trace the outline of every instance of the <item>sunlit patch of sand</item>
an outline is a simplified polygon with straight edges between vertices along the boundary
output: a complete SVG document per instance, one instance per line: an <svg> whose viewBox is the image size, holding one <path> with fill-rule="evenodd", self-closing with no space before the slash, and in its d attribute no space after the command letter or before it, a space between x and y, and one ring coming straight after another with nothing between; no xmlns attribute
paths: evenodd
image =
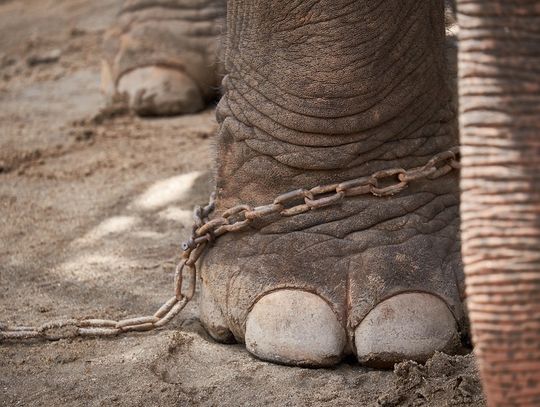
<svg viewBox="0 0 540 407"><path fill-rule="evenodd" d="M156 182L151 186L141 195L136 199L134 203L136 207L145 210L151 210L159 208L183 198L188 194L192 187L194 182L199 176L201 172L196 171L180 175Z"/></svg>
<svg viewBox="0 0 540 407"><path fill-rule="evenodd" d="M114 216L103 221L74 243L79 244L86 244L95 242L109 235L121 233L130 229L140 222L139 217L127 216Z"/></svg>
<svg viewBox="0 0 540 407"><path fill-rule="evenodd" d="M165 220L169 220L177 222L187 226L191 224L193 220L192 215L193 211L184 209L175 206L171 206L162 211L158 213L158 216Z"/></svg>
<svg viewBox="0 0 540 407"><path fill-rule="evenodd" d="M166 237L166 234L149 230L141 230L139 231L134 231L131 235L138 238L157 239L162 239Z"/></svg>
<svg viewBox="0 0 540 407"><path fill-rule="evenodd" d="M111 273L116 273L121 269L125 270L136 265L133 260L119 256L107 254L92 253L90 254L82 254L61 264L56 268L56 272L75 281L85 282L99 278Z"/></svg>

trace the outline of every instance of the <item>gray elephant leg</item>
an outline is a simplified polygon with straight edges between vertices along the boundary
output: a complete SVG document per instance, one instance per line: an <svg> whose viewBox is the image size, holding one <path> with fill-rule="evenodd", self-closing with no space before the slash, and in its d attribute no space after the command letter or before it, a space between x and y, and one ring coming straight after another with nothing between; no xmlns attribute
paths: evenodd
<svg viewBox="0 0 540 407"><path fill-rule="evenodd" d="M229 1L227 7L226 72L223 84L225 93L216 112L220 126L216 152L217 213L242 202L254 206L271 203L280 194L298 188L309 188L362 176L391 167L411 168L425 164L433 155L456 145L456 118L445 68L444 1L387 0L381 2L359 1ZM455 345L462 322L458 228L458 199L457 174L451 173L435 181L418 181L396 196L384 198L365 195L344 200L341 204L270 222L258 222L249 231L223 236L204 259L201 271L204 293L202 320L216 339L245 341L247 349L260 358L283 363L305 365L331 365L352 351L363 364L386 366L403 359L424 360L437 350L449 350Z"/></svg>
<svg viewBox="0 0 540 407"><path fill-rule="evenodd" d="M540 406L540 215L540 13L540 3L523 1L466 1L458 0L459 40L459 83L463 164L462 177L462 223L463 251L472 334L489 406Z"/></svg>
<svg viewBox="0 0 540 407"><path fill-rule="evenodd" d="M196 112L203 109L206 103L216 96L221 72L218 55L219 51L219 37L224 28L226 0L126 0L113 27L108 31L104 43L104 57L102 65L102 87L109 103L113 103L117 95L127 95L129 107L140 115L166 115Z"/></svg>

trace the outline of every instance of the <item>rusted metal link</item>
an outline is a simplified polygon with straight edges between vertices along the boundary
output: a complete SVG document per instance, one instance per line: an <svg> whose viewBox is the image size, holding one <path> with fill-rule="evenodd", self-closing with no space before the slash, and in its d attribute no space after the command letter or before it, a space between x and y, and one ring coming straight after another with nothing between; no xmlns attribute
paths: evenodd
<svg viewBox="0 0 540 407"><path fill-rule="evenodd" d="M79 328L78 331L79 336L86 337L102 337L115 336L122 332L120 329L114 328L107 328L91 327L89 328Z"/></svg>
<svg viewBox="0 0 540 407"><path fill-rule="evenodd" d="M210 231L214 230L218 227L230 223L224 218L217 218L209 221L205 224L200 227L196 230L196 235L201 236L205 235L206 234Z"/></svg>
<svg viewBox="0 0 540 407"><path fill-rule="evenodd" d="M284 210L280 212L281 215L285 217L292 216L304 213L311 210L311 207L307 204L301 204Z"/></svg>
<svg viewBox="0 0 540 407"><path fill-rule="evenodd" d="M317 186L309 190L309 192L313 195L319 195L328 193L333 192L335 192L337 187L339 184L335 183L337 184L331 184L323 186Z"/></svg>
<svg viewBox="0 0 540 407"><path fill-rule="evenodd" d="M221 216L224 218L228 218L237 214L248 211L252 211L254 209L249 205L243 204L239 204L225 211Z"/></svg>
<svg viewBox="0 0 540 407"><path fill-rule="evenodd" d="M449 163L452 167L454 169L461 169L461 164L458 160L457 162L454 158L454 160L450 160L450 163Z"/></svg>
<svg viewBox="0 0 540 407"><path fill-rule="evenodd" d="M356 187L350 188L343 190L343 193L344 191L346 197L350 197L369 194L372 194L372 190L375 186L371 184L366 184L368 185L360 185Z"/></svg>
<svg viewBox="0 0 540 407"><path fill-rule="evenodd" d="M196 206L193 211L193 213L192 217L194 221L193 229L194 228L199 228L204 224L203 209L201 206Z"/></svg>
<svg viewBox="0 0 540 407"><path fill-rule="evenodd" d="M400 192L408 186L408 183L399 179L400 175L406 174L405 170L401 168L394 168L376 172L371 176L372 180L370 183L372 186L370 190L371 193L376 196L381 197L393 195ZM394 183L383 187L379 185L383 181L389 181Z"/></svg>
<svg viewBox="0 0 540 407"><path fill-rule="evenodd" d="M53 330L59 328L70 327L74 326L73 327L77 326L78 321L73 319L68 319L70 320L52 321L44 324L36 330L40 333L45 333L50 330Z"/></svg>
<svg viewBox="0 0 540 407"><path fill-rule="evenodd" d="M117 322L115 328L120 328L120 329L135 325L137 325L149 323L154 323L156 322L160 319L154 316L145 316L143 317L138 317L126 319Z"/></svg>
<svg viewBox="0 0 540 407"><path fill-rule="evenodd" d="M177 301L168 313L164 316L157 322L154 324L156 328L162 327L172 320L185 306L188 302L189 300L186 296L179 301ZM172 297L175 299L176 301L176 297Z"/></svg>
<svg viewBox="0 0 540 407"><path fill-rule="evenodd" d="M178 301L176 297L176 296L171 298L166 302L154 313L154 317L161 318L163 318L173 307L177 302Z"/></svg>
<svg viewBox="0 0 540 407"><path fill-rule="evenodd" d="M409 182L425 178L429 176L431 174L436 171L436 167L431 167L427 168L421 167L421 168L410 170L404 173L398 174L398 179L401 181L409 183Z"/></svg>
<svg viewBox="0 0 540 407"><path fill-rule="evenodd" d="M187 259L182 259L178 265L176 266L174 278L175 284L174 282L175 290L175 297L178 301L182 299L182 286L183 272L184 268L186 265Z"/></svg>
<svg viewBox="0 0 540 407"><path fill-rule="evenodd" d="M394 195L400 192L406 188L408 187L408 183L403 181L402 181L397 184L387 186L382 188L374 187L371 188L371 193L376 196L378 197L382 197Z"/></svg>
<svg viewBox="0 0 540 407"><path fill-rule="evenodd" d="M285 204L295 200L302 199L304 196L304 189L298 189L280 195L274 199L273 203L276 204L281 204L285 205Z"/></svg>
<svg viewBox="0 0 540 407"><path fill-rule="evenodd" d="M215 193L211 195L209 203L203 207L196 207L193 213L194 222L190 238L182 244L182 257L175 270L174 277L174 296L165 302L153 315L130 318L117 321L106 319L71 319L49 322L38 327L22 326L11 327L0 323L0 340L25 340L38 338L52 340L76 337L99 337L114 336L124 332L147 331L162 327L171 321L185 306L195 294L197 273L197 262L215 239L227 233L245 231L255 220L278 216L285 217L298 215L314 210L338 204L346 198L361 195L372 195L380 197L395 195L407 188L410 182L425 179L436 179L459 167L459 148L455 147L449 150L433 156L425 165L407 170L402 168L392 168L378 171L367 177L362 177L333 184L319 186L309 189L298 189L282 194L275 198L271 204L255 207L245 204L240 204L226 210L219 216L209 219L215 208ZM184 292L184 273L189 283L188 289Z"/></svg>
<svg viewBox="0 0 540 407"><path fill-rule="evenodd" d="M377 183L382 180L389 178L396 178L401 174L405 174L406 172L404 169L400 168L394 168L392 169L388 169L375 172L371 177L374 181L375 179Z"/></svg>
<svg viewBox="0 0 540 407"><path fill-rule="evenodd" d="M195 274L191 272L190 279L191 286L187 294L179 300L175 297L172 297L159 308L154 315L124 319L119 321L100 319L87 319L79 320L73 319L52 321L35 328L23 326L18 327L0 326L0 340L20 340L37 339L56 340L77 337L96 337L114 336L123 332L146 331L161 327L168 323L172 319L183 309L189 300L193 297L195 289Z"/></svg>
<svg viewBox="0 0 540 407"><path fill-rule="evenodd" d="M447 164L443 166L439 168L438 168L431 174L426 178L430 179L436 179L447 174L448 173L453 170L453 167L449 164Z"/></svg>
<svg viewBox="0 0 540 407"><path fill-rule="evenodd" d="M345 193L341 191L333 193L333 195L320 198L314 199L305 198L306 205L311 209L316 209L332 205L342 200L345 195Z"/></svg>
<svg viewBox="0 0 540 407"><path fill-rule="evenodd" d="M244 230L245 228L251 224L253 220L251 219L246 219L242 221L241 221L231 224L222 226L223 230L226 232L236 232Z"/></svg>
<svg viewBox="0 0 540 407"><path fill-rule="evenodd" d="M3 330L1 331L0 332L0 339L8 339L12 340L23 339L30 339L39 337L40 335L37 331L31 330L33 331L15 330L11 331Z"/></svg>
<svg viewBox="0 0 540 407"><path fill-rule="evenodd" d="M245 211L244 215L246 219L254 220L269 216L281 212L284 208L283 204L277 203L256 207L251 211Z"/></svg>
<svg viewBox="0 0 540 407"><path fill-rule="evenodd" d="M343 182L339 184L336 188L336 192L344 192L346 197L359 196L357 195L371 194L373 187L376 187L378 181L371 176L367 176Z"/></svg>

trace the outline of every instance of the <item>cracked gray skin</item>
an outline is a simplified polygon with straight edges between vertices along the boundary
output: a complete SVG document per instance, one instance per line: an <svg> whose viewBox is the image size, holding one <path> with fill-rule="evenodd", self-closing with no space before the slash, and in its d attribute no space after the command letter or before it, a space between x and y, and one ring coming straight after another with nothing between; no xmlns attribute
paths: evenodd
<svg viewBox="0 0 540 407"><path fill-rule="evenodd" d="M457 144L456 114L445 56L444 1L418 2L413 0L355 1L227 1L226 33L223 43L223 94L217 109L219 128L216 140L215 167L217 214L241 202L254 206L268 204L281 193L366 176L378 170L395 167L410 168L425 164L432 156ZM249 351L263 359L285 364L320 366L335 364L348 354L355 354L362 364L386 367L404 359L425 360L437 350L452 352L459 344L459 334L465 329L462 268L460 260L458 175L454 172L434 181L415 181L404 191L393 197L360 196L344 200L342 204L291 217L256 222L248 231L226 235L219 239L203 259L199 269L202 285L201 320L211 335L221 342L245 342Z"/></svg>

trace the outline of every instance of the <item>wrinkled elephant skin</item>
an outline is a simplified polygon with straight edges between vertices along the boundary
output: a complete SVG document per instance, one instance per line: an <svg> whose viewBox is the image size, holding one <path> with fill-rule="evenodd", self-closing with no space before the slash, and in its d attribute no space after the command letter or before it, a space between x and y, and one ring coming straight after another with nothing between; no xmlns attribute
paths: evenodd
<svg viewBox="0 0 540 407"><path fill-rule="evenodd" d="M277 195L291 190L342 181L391 167L411 168L424 164L434 155L457 144L456 116L445 58L444 2L386 1L376 5L369 2L321 1L294 2L228 1L224 89L216 114L220 124L216 153L217 213L242 202L254 206L270 203ZM425 360L437 350L452 351L459 345L459 333L464 327L458 215L458 178L454 171L436 181L420 180L396 196L385 198L366 196L351 198L340 205L270 222L258 222L249 231L221 237L204 259L201 273L203 292L201 320L217 340L245 342L248 350L260 358L286 364L318 366L335 364L347 354L355 354L362 363L373 366L389 366L404 359Z"/></svg>

